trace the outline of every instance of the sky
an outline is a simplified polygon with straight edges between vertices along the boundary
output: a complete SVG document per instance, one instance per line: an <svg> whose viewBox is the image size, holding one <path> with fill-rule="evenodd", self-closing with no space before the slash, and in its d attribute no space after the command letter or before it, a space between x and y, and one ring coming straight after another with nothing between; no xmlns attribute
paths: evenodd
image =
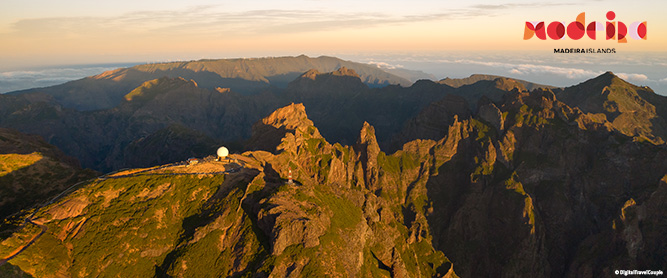
<svg viewBox="0 0 667 278"><path fill-rule="evenodd" d="M38 68L70 65L136 63L218 58L280 56L305 54L311 56L328 55L342 57L388 57L387 61L398 61L406 57L425 56L454 60L444 55L498 55L509 52L513 58L519 53L541 54L546 63L560 63L564 60L572 60L571 56L553 53L553 48L615 48L616 53L607 55L589 55L584 59L615 63L642 58L654 63L651 80L658 82L667 76L667 70L660 71L661 60L650 61L646 53L661 53L667 50L667 18L663 14L667 7L667 0L558 1L498 0L451 1L447 0L376 1L364 0L305 0L273 1L263 0L233 1L194 0L186 1L164 0L126 0L106 1L74 0L1 0L0 5L0 87L5 76L16 77ZM525 21L572 22L580 12L586 12L586 21L606 21L606 11L615 11L617 20L629 24L635 21L648 21L648 40L631 40L625 44L602 40L523 40ZM510 68L505 72L518 74L522 69ZM65 77L46 76L52 80ZM627 74L647 74L642 71Z"/></svg>

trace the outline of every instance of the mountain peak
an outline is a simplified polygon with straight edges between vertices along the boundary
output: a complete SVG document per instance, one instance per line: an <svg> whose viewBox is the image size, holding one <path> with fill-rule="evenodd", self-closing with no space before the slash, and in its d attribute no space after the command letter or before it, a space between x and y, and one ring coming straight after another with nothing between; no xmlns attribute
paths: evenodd
<svg viewBox="0 0 667 278"><path fill-rule="evenodd" d="M598 76L583 82L578 85L569 87L569 88L578 87L583 87L587 91L593 93L599 94L601 92L606 90L606 87L611 87L612 85L626 87L624 86L636 87L622 78L610 71L606 72Z"/></svg>
<svg viewBox="0 0 667 278"><path fill-rule="evenodd" d="M336 70L332 72L324 73L321 72L316 69L311 69L307 71L300 76L300 78L315 80L316 80L318 76L337 76L342 77L347 76L356 78L360 78L360 76L352 69L343 66Z"/></svg>
<svg viewBox="0 0 667 278"><path fill-rule="evenodd" d="M315 80L317 76L321 74L317 69L310 69L301 75L300 78L305 78L313 80Z"/></svg>
<svg viewBox="0 0 667 278"><path fill-rule="evenodd" d="M502 90L511 91L515 89L519 91L525 91L526 87L518 81L514 79L503 77L499 77L494 80L495 87Z"/></svg>
<svg viewBox="0 0 667 278"><path fill-rule="evenodd" d="M368 122L364 121L362 128L360 132L359 142L358 143L363 144L374 143L372 142L376 141L375 130L373 126L368 123Z"/></svg>
<svg viewBox="0 0 667 278"><path fill-rule="evenodd" d="M450 78L448 77L437 82L446 85L456 88L462 87L468 85L472 85L478 82L483 81L494 81L498 84L503 82L508 83L518 83L522 85L526 90L531 91L535 89L542 88L556 88L548 85L539 84L523 80L505 77L496 75L480 74L473 74L468 77L464 78ZM502 79L499 82L498 79Z"/></svg>
<svg viewBox="0 0 667 278"><path fill-rule="evenodd" d="M608 71L600 75L577 85L565 88L562 92L557 94L558 99L570 106L580 108L584 113L603 114L613 127L625 135L641 137L655 143L662 143L667 135L667 130L661 122L654 119L665 112L661 109L663 100L647 87L639 87L628 82L610 71Z"/></svg>
<svg viewBox="0 0 667 278"><path fill-rule="evenodd" d="M585 82L583 83L587 83L589 82L606 86L610 85L614 80L621 80L625 81L610 71L608 71L600 75Z"/></svg>
<svg viewBox="0 0 667 278"><path fill-rule="evenodd" d="M349 76L359 78L361 77L352 69L349 69L343 66L344 67L341 67L337 70L331 73L332 75L337 76Z"/></svg>
<svg viewBox="0 0 667 278"><path fill-rule="evenodd" d="M309 134L309 136L318 138L322 137L312 121L308 118L305 110L305 106L301 103L293 104L278 109L266 117L254 124L252 128L252 137L247 141L247 146L257 149L274 152L280 144L283 138L289 133Z"/></svg>
<svg viewBox="0 0 667 278"><path fill-rule="evenodd" d="M301 103L292 103L289 105L278 109L271 114L267 117L261 120L264 124L279 128L283 127L290 130L295 130L299 127L309 126L313 126L313 122L308 119L305 109L305 106Z"/></svg>
<svg viewBox="0 0 667 278"><path fill-rule="evenodd" d="M289 83L287 87L287 92L295 92L303 95L304 96L312 96L313 92L317 92L323 89L331 92L336 95L347 94L362 91L368 88L362 81L359 75L353 70L345 67L341 67L333 72L322 73L315 69L309 70L296 79Z"/></svg>
<svg viewBox="0 0 667 278"><path fill-rule="evenodd" d="M357 154L365 173L364 178L365 185L369 188L371 188L377 183L379 170L378 169L378 156L381 150L377 141L374 127L367 122L364 122L356 145L353 147Z"/></svg>

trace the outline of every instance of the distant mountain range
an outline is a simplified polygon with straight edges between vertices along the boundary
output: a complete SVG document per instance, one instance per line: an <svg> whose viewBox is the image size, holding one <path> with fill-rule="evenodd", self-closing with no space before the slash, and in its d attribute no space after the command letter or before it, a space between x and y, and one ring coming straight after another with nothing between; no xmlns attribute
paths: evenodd
<svg viewBox="0 0 667 278"><path fill-rule="evenodd" d="M0 246L0 261L19 252L0 269L0 274L41 276L116 276L203 277L212 276L279 277L320 276L353 277L614 277L615 269L665 269L667 213L667 97L655 94L650 88L635 86L609 72L575 86L559 88L499 76L477 75L462 79L406 81L377 68L327 57L298 57L204 61L147 65L118 70L53 87L0 95L0 127L16 129L0 132L9 146L31 141L23 147L7 147L6 175L17 175L37 157L53 157L50 165L72 165L73 173L81 171L67 156L77 157L83 166L103 172L121 171L83 184L51 204L40 206L31 199L8 212L30 220L6 230ZM198 165L167 165L193 157L209 156L223 143L234 152L229 163L205 159ZM41 173L61 173L60 167L41 167ZM24 209L35 206L34 214Z"/></svg>
<svg viewBox="0 0 667 278"><path fill-rule="evenodd" d="M25 94L30 93L42 93L52 96L56 102L67 108L73 108L80 111L106 109L118 106L125 94L147 81L164 77L179 77L195 81L199 87L209 89L228 88L235 92L243 94L252 94L259 93L272 87L284 88L291 81L308 70L313 69L324 72L331 72L343 66L355 70L359 75L362 81L370 87L380 87L392 84L409 85L413 83L407 79L383 70L374 65L353 62L325 56L312 58L302 55L295 57L288 57L237 59L205 60L186 62L181 62L146 64L127 68L122 68L97 75L51 87L25 90L13 93Z"/></svg>
<svg viewBox="0 0 667 278"><path fill-rule="evenodd" d="M471 85L476 83L480 81L492 81L502 77L503 76L490 75L478 74L474 74L466 78L446 78L439 81L438 83L448 85L456 88L467 85ZM523 85L528 91L541 88L556 89L557 87L553 86L538 84L522 80L518 80L514 79L519 83Z"/></svg>

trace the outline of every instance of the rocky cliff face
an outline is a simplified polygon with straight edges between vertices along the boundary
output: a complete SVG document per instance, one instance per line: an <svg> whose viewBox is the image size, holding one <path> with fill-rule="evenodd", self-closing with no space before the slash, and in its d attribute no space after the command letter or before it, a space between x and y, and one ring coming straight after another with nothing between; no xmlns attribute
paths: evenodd
<svg viewBox="0 0 667 278"><path fill-rule="evenodd" d="M271 152L275 151L287 134L308 134L308 137L322 138L317 129L314 129L313 123L308 118L303 104L292 104L288 106L277 110L267 117L258 122L253 125L253 135L246 144L248 149L252 149L263 150Z"/></svg>
<svg viewBox="0 0 667 278"><path fill-rule="evenodd" d="M117 173L117 177L93 182L36 213L35 221L49 227L46 235L10 262L29 274L41 277L61 275L70 276L113 275L119 271L160 276L252 275L257 277L310 276L358 277L379 276L405 277L554 276L590 277L611 276L615 267L658 269L664 266L664 198L667 176L666 147L636 140L615 129L612 124L559 101L551 90L510 93L498 102L481 100L479 112L450 111L441 119L447 123L423 130L442 129L440 138L410 140L392 155L381 151L374 126L364 122L354 145L329 144L306 114L307 105L292 104L282 108L255 124L249 145L256 145L256 150L231 156L243 169L225 174L215 172L231 167L220 162L205 162L197 168L166 168L137 172ZM20 238L31 238L28 229L1 243L5 251L20 247ZM453 108L465 107L465 102L448 99ZM101 268L89 268L92 262L107 261ZM437 113L439 109L425 109L422 113ZM295 183L286 183L290 172Z"/></svg>

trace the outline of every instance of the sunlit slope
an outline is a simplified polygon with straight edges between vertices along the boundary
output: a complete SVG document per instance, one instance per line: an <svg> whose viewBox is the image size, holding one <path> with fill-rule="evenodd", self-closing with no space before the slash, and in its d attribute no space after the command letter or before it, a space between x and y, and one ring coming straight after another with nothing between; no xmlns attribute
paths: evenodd
<svg viewBox="0 0 667 278"><path fill-rule="evenodd" d="M8 129L0 129L0 218L4 218L23 209L25 209L44 201L49 197L58 192L64 190L67 186L94 176L95 172L88 170L82 170L75 159L68 157L55 147L46 143L39 136L27 135Z"/></svg>

